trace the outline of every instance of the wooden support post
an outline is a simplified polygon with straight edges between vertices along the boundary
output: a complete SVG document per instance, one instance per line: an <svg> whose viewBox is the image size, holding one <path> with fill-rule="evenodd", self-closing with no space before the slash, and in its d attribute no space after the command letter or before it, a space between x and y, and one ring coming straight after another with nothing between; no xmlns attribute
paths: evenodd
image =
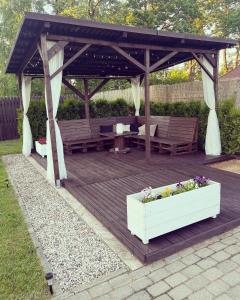
<svg viewBox="0 0 240 300"><path fill-rule="evenodd" d="M86 119L90 119L89 103L89 98L88 83L88 79L83 79L84 85L84 94L85 110L85 117Z"/></svg>
<svg viewBox="0 0 240 300"><path fill-rule="evenodd" d="M47 50L47 44L46 35L41 35L41 50L43 62L44 75L46 94L46 98L48 114L49 126L50 135L52 151L53 166L54 170L55 184L56 184L60 181L59 170L58 156L57 153L56 140L55 127L53 115L52 94L50 78L49 64Z"/></svg>
<svg viewBox="0 0 240 300"><path fill-rule="evenodd" d="M150 94L149 81L150 61L150 51L151 50L147 49L145 51L145 67L144 86L145 106L145 156L146 160L150 160L151 156L151 151L150 132Z"/></svg>
<svg viewBox="0 0 240 300"><path fill-rule="evenodd" d="M219 107L218 90L218 73L219 57L219 53L218 51L215 55L214 53L214 57L215 65L213 67L213 74L214 80L213 82L214 84L215 100L216 110L218 114Z"/></svg>
<svg viewBox="0 0 240 300"><path fill-rule="evenodd" d="M19 107L21 111L23 111L23 107L22 96L22 78L20 74L19 73L18 78L19 93Z"/></svg>

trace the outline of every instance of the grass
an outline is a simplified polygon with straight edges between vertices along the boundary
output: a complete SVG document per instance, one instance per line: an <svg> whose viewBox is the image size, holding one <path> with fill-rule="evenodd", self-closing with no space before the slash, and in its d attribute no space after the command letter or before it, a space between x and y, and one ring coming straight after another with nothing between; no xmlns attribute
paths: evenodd
<svg viewBox="0 0 240 300"><path fill-rule="evenodd" d="M1 155L12 154L21 153L21 141L19 140L9 140L7 141L1 141L0 144L0 157Z"/></svg>
<svg viewBox="0 0 240 300"><path fill-rule="evenodd" d="M26 224L13 189L11 185L7 188L5 180L7 176L2 160L0 158L0 299L9 300L43 299L47 299L48 297L44 276L40 261L37 255ZM0 155L20 152L20 148L21 146L19 141L7 141L5 142L0 142Z"/></svg>

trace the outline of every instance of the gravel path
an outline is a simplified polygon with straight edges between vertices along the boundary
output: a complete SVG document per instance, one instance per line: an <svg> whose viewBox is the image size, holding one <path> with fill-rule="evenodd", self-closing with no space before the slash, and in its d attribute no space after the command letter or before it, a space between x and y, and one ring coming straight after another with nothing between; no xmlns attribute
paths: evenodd
<svg viewBox="0 0 240 300"><path fill-rule="evenodd" d="M13 181L15 190L27 215L29 222L32 226L44 256L50 265L57 281L63 292L68 291L80 284L89 283L93 280L102 276L123 268L126 269L125 265L120 259L93 231L64 200L57 192L33 166L21 155L9 155L2 158Z"/></svg>

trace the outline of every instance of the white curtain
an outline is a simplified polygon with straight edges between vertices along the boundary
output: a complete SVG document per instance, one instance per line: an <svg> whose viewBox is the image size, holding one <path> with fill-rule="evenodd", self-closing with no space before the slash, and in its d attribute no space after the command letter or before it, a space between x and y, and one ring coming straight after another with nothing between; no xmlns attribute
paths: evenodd
<svg viewBox="0 0 240 300"><path fill-rule="evenodd" d="M59 103L61 91L62 79L62 72L59 72L51 81L52 100L53 110L53 116L55 128L56 139L56 143L58 159L59 171L60 179L67 178L67 174L66 169L64 157L63 144L59 127L56 119ZM49 119L47 122L47 177L51 182L55 182L54 168L53 166L52 149L50 136L49 125ZM49 63L49 67L50 75L52 75L57 69L63 65L64 54L64 50L61 50L50 59ZM53 45L54 47L55 42L47 41L47 47L48 51ZM46 98L46 90L45 92L45 100ZM46 108L47 106L47 100L46 102Z"/></svg>
<svg viewBox="0 0 240 300"><path fill-rule="evenodd" d="M141 91L140 84L140 76L138 76L136 77L131 79L131 90L134 103L135 109L135 116L139 116L140 104L140 95Z"/></svg>
<svg viewBox="0 0 240 300"><path fill-rule="evenodd" d="M23 113L23 140L22 151L23 155L28 156L30 156L32 147L33 145L31 128L27 114L30 102L31 94L31 79L30 77L22 76L22 93Z"/></svg>
<svg viewBox="0 0 240 300"><path fill-rule="evenodd" d="M214 84L212 80L202 68L202 77L203 85L204 99L206 103L210 110L209 112L207 128L205 146L205 151L207 155L220 155L221 153L221 140L220 135L219 124L215 107L215 99ZM206 58L202 56L201 61L204 66L209 72L212 76L213 74L213 68Z"/></svg>

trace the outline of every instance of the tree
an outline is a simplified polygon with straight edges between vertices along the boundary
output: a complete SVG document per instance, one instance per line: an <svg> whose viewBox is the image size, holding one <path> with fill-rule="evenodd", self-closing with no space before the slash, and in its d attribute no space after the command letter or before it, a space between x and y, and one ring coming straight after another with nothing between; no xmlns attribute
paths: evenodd
<svg viewBox="0 0 240 300"><path fill-rule="evenodd" d="M10 1L0 0L0 96L7 96L14 95L18 94L18 89L16 77L12 75L6 75L5 71L7 60L17 32L25 12L30 11L43 11L42 1L38 0L20 0L22 1L14 0Z"/></svg>

